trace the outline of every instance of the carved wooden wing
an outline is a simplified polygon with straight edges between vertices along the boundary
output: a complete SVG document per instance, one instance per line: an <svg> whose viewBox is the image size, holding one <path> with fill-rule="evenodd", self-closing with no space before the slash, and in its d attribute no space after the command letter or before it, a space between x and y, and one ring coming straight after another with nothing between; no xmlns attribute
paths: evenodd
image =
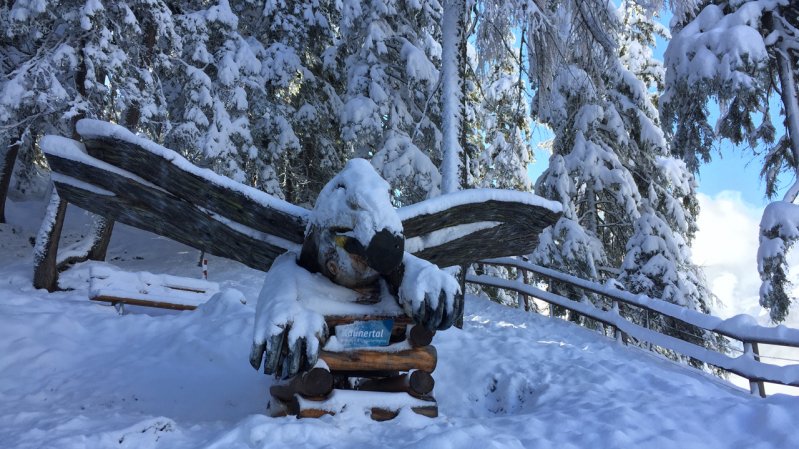
<svg viewBox="0 0 799 449"><path fill-rule="evenodd" d="M277 256L290 249L298 249L302 242L309 211L194 165L173 151L133 134L123 127L93 120L81 120L76 127L83 143L57 136L47 136L40 143L52 170L54 183L60 195L69 202L89 211L132 226L162 235L218 256L229 258L261 270L266 270Z"/></svg>
<svg viewBox="0 0 799 449"><path fill-rule="evenodd" d="M277 256L286 250L299 250L310 211L192 164L175 152L138 136L119 126L95 120L81 120L76 127L82 142L55 136L47 136L40 142L53 172L53 179L60 195L69 202L99 215L167 237L215 255L236 260L256 269L267 270ZM398 209L406 233L406 249L441 266L459 265L486 258L529 253L536 245L540 231L559 218L559 205L526 193L486 189L462 191Z"/></svg>
<svg viewBox="0 0 799 449"><path fill-rule="evenodd" d="M561 215L561 205L526 192L492 189L469 189L436 197L397 210L401 218L406 239L406 250L441 267L466 264L489 258L530 254L538 244L539 236L543 229L555 223Z"/></svg>

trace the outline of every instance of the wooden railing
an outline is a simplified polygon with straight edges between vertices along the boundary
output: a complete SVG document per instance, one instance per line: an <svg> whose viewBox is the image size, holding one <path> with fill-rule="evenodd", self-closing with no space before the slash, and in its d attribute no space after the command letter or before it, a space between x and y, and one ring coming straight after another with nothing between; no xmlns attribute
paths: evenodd
<svg viewBox="0 0 799 449"><path fill-rule="evenodd" d="M607 307L601 308L591 303L572 300L518 280L510 280L487 275L467 275L466 281L473 284L510 290L562 308L604 324L611 329L610 334L622 342L629 336L641 342L649 343L738 375L749 380L751 393L765 397L764 382L799 387L799 364L781 366L764 362L759 353L759 344L763 344L799 348L799 330L783 326L767 327L757 325L752 317L743 314L726 320L682 307L659 299L634 294L611 286L603 285L514 258L485 259L482 264L501 266L532 273L540 279L559 282L609 299ZM620 303L652 313L664 316L742 343L742 353L735 357L723 352L668 335L633 322L618 312ZM527 276L518 276L523 280Z"/></svg>

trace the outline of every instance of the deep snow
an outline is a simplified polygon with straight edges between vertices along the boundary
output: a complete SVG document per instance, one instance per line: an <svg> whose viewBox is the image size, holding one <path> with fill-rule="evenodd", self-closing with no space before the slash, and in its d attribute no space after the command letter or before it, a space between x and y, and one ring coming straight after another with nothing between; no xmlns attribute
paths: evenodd
<svg viewBox="0 0 799 449"><path fill-rule="evenodd" d="M31 236L35 235L44 204L8 202L9 223L0 227L0 448L90 448L303 447L534 448L661 448L799 448L794 418L799 414L799 397L777 395L761 400L720 380L604 338L571 324L503 307L479 298L467 298L465 327L438 333L434 341L441 359L434 374L441 417L429 420L404 411L394 420L377 424L355 409L322 420L264 417L269 379L248 366L255 302L264 274L227 260L209 257L209 280L244 292L247 305L231 297L218 297L193 312L169 312L130 308L122 317L112 307L88 301L88 272L95 263L82 264L62 274L61 285L75 290L50 294L31 289ZM110 247L109 263L124 269L200 278L197 250L118 224ZM89 224L83 212L69 210L65 241L75 241Z"/></svg>

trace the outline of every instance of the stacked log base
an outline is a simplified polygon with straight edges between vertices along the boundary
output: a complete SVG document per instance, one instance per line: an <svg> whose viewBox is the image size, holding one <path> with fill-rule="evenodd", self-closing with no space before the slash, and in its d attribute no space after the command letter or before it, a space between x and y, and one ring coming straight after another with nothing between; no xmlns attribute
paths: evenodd
<svg viewBox="0 0 799 449"><path fill-rule="evenodd" d="M412 326L405 317L396 317L390 347L348 350L343 352L321 351L320 358L326 366L321 365L284 383L270 387L269 413L273 416L293 415L299 418L313 418L340 413L350 408L362 409L377 421L390 420L397 416L401 409L408 408L421 416L438 417L438 406L432 395L434 384L432 374L437 364L437 352L431 344L433 333L420 326ZM329 328L333 331L336 325L368 320L383 319L387 317L328 317Z"/></svg>

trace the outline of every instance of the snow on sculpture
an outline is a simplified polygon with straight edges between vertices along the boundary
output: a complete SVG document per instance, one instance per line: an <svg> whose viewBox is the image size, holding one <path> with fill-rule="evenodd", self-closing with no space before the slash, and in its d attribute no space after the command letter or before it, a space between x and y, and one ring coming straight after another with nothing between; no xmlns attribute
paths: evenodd
<svg viewBox="0 0 799 449"><path fill-rule="evenodd" d="M448 329L462 312L463 303L458 284L452 276L431 263L405 252L402 222L390 201L388 183L380 177L366 160L354 159L323 188L310 215L301 252L290 251L276 259L266 277L258 301L250 361L254 368L259 369L263 363L265 373L287 378L314 367L320 348L327 338L328 332L323 315L327 312L339 312L348 304L370 304L373 311L390 311L392 305L397 305L416 322L430 329Z"/></svg>
<svg viewBox="0 0 799 449"><path fill-rule="evenodd" d="M274 416L316 417L363 405L375 420L392 419L404 406L423 416L438 416L438 406L432 394L437 353L432 343L433 330L449 328L462 313L463 301L457 282L440 267L459 266L490 258L530 253L536 246L541 232L560 218L561 205L525 192L494 189L456 191L396 209L390 203L389 186L364 159L354 159L324 187L311 211L196 166L175 152L112 123L83 119L75 126L82 142L51 135L41 140L58 194L71 203L108 218L162 235L217 256L230 258L267 273L257 306L250 357L251 364L288 381L271 384L268 412ZM376 399L368 393L385 392Z"/></svg>

